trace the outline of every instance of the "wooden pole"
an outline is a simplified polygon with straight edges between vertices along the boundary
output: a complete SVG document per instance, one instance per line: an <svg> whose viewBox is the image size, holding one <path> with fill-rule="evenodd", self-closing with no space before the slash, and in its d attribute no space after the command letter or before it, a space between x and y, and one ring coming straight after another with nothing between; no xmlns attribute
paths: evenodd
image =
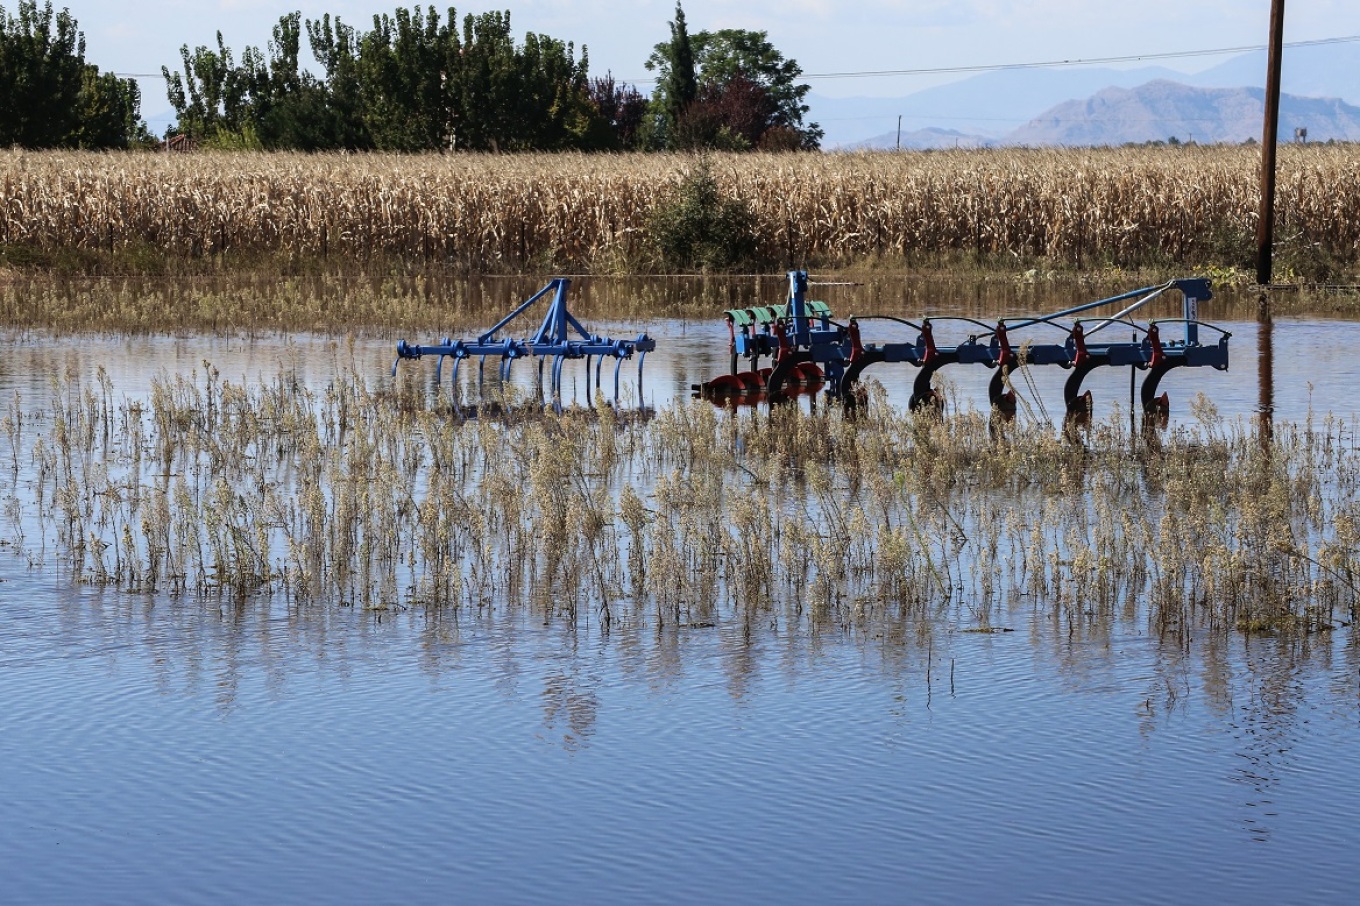
<svg viewBox="0 0 1360 906"><path fill-rule="evenodd" d="M1264 122L1262 143L1261 198L1257 235L1257 284L1264 285L1271 283L1273 264L1274 205L1276 182L1276 157L1279 116L1280 81L1285 0L1272 0Z"/></svg>

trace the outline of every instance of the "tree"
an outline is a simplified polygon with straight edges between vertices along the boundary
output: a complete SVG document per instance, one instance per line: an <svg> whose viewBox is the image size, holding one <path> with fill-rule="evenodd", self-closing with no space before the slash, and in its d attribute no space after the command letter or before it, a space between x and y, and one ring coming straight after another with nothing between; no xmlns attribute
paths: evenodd
<svg viewBox="0 0 1360 906"><path fill-rule="evenodd" d="M35 0L20 0L13 16L0 5L0 146L95 148L125 148L145 133L138 116L140 95L134 82L103 73L84 61L85 39L67 9L55 14L50 0L40 8Z"/></svg>
<svg viewBox="0 0 1360 906"><path fill-rule="evenodd" d="M677 4L676 21L671 23L672 41L657 44L646 65L660 74L653 97L653 118L660 145L673 148L715 147L788 148L817 149L823 132L816 124L804 124L803 117L809 109L803 100L810 88L796 81L803 73L796 61L786 58L772 45L766 32L735 29L687 33L681 8Z"/></svg>
<svg viewBox="0 0 1360 906"><path fill-rule="evenodd" d="M452 115L448 98L448 70L461 51L452 8L444 25L433 5L424 10L418 5L410 11L399 7L393 15L374 16L372 30L358 37L358 69L361 117L378 150L413 151L443 149L452 146Z"/></svg>
<svg viewBox="0 0 1360 906"><path fill-rule="evenodd" d="M330 14L325 14L320 21L308 20L305 24L313 54L325 73L320 85L325 102L325 112L333 147L351 150L372 149L373 143L362 116L362 86L358 61L358 32L336 17L333 25Z"/></svg>
<svg viewBox="0 0 1360 906"><path fill-rule="evenodd" d="M589 96L588 57L584 49L579 60L575 58L574 45L540 34L526 34L523 47L518 56L519 82L516 129L511 132L511 150L530 149L559 150L584 147L601 119Z"/></svg>
<svg viewBox="0 0 1360 906"><path fill-rule="evenodd" d="M671 41L657 45L645 65L649 71L660 71L653 101L659 145L671 146L667 135L672 133L687 109L699 95L694 52L681 4L677 2L674 20L669 24Z"/></svg>
<svg viewBox="0 0 1360 906"><path fill-rule="evenodd" d="M744 266L758 266L755 216L746 200L727 195L722 191L707 159L702 158L649 217L649 230L666 265L677 270L697 268L707 271L722 271Z"/></svg>
<svg viewBox="0 0 1360 906"><path fill-rule="evenodd" d="M775 111L775 104L764 89L739 72L726 82L705 82L695 102L689 106L676 127L673 144L680 150L697 150L707 148L719 150L746 150L758 147L769 130Z"/></svg>
<svg viewBox="0 0 1360 906"><path fill-rule="evenodd" d="M167 84L168 99L176 111L178 131L198 139L211 138L222 132L240 134L248 123L246 106L248 83L246 72L234 65L232 52L227 48L219 30L216 51L206 46L199 46L191 53L187 44L181 47L183 73L171 73L167 66L161 69Z"/></svg>
<svg viewBox="0 0 1360 906"><path fill-rule="evenodd" d="M647 99L633 86L616 82L610 72L603 77L590 80L588 87L589 98L602 122L609 129L609 139L601 147L611 150L634 150L639 147L641 132L648 108Z"/></svg>
<svg viewBox="0 0 1360 906"><path fill-rule="evenodd" d="M16 16L11 16L0 6L0 145L19 145L32 148L63 146L73 125L70 114L75 108L84 78L84 41L67 9L54 15L50 0L40 9L34 0L20 0Z"/></svg>
<svg viewBox="0 0 1360 906"><path fill-rule="evenodd" d="M464 22L463 49L452 79L457 147L489 151L556 150L581 147L591 129L591 120L599 118L588 97L588 61L585 52L577 61L574 45L540 34L527 33L522 47L516 48L510 29L509 12L467 16Z"/></svg>
<svg viewBox="0 0 1360 906"><path fill-rule="evenodd" d="M499 150L508 145L515 123L518 94L515 73L514 48L509 13L488 12L477 16L467 15L463 23L463 45L450 86L455 100L457 119L450 137L452 146L472 150Z"/></svg>
<svg viewBox="0 0 1360 906"><path fill-rule="evenodd" d="M248 119L262 147L269 149L293 149L312 151L341 146L334 119L329 115L325 86L299 66L302 25L300 12L282 16L273 30L267 59L254 48L247 48L242 56L249 107Z"/></svg>
<svg viewBox="0 0 1360 906"><path fill-rule="evenodd" d="M87 64L84 69L77 105L78 114L74 131L68 135L68 144L83 149L126 149L134 145L149 145L155 142L139 115L140 91L134 80L120 78L111 73L100 73L97 67Z"/></svg>
<svg viewBox="0 0 1360 906"><path fill-rule="evenodd" d="M703 31L692 37L702 86L727 86L741 78L763 92L765 98L760 102L766 117L759 133L778 126L801 133L803 147L810 151L818 148L823 132L816 123L804 125L803 118L810 108L803 102L810 86L797 83L803 71L795 60L785 58L769 41L767 32L735 29L725 29L714 32ZM751 89L744 86L740 89L752 96ZM755 146L761 140L758 135L751 143Z"/></svg>
<svg viewBox="0 0 1360 906"><path fill-rule="evenodd" d="M266 52L247 46L238 65L219 34L217 48L182 49L183 73L165 74L181 130L221 146L317 150L331 148L373 149L406 152L468 150L544 150L611 148L611 126L591 99L585 50L578 59L573 45L542 34L527 34L521 46L512 37L509 12L465 16L460 30L452 7L443 18L433 6L417 6L374 17L372 30L361 31L328 16L304 23L299 12L281 17ZM299 54L304 30L324 75L319 79L299 67Z"/></svg>

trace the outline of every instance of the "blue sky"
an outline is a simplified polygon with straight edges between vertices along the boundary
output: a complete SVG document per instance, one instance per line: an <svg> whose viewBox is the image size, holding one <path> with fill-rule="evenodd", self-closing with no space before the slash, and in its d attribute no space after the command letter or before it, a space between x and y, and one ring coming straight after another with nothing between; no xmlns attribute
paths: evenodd
<svg viewBox="0 0 1360 906"><path fill-rule="evenodd" d="M774 44L811 74L1080 59L1264 44L1271 0L935 0L835 2L819 0L690 0L683 5L691 30L734 27L768 31ZM158 73L162 65L178 66L180 45L214 44L218 29L233 50L267 43L271 28L281 15L297 9L311 19L328 12L365 27L375 13L390 12L399 4L377 0L139 0L130 4L105 0L55 0L73 13L87 38L87 58L102 68L124 73ZM620 79L646 79L644 63L651 46L666 37L674 0L515 0L496 4L458 5L457 14L509 8L515 33L542 32L589 47L592 75L611 71ZM1288 0L1285 40L1310 40L1360 34L1360 0ZM814 91L830 96L903 95L958 77L914 75L879 78L809 79ZM161 79L143 80L143 113L151 119L168 109ZM1187 72L1205 68L1223 60L1222 56L1158 62ZM0 6L12 11L18 0L0 0Z"/></svg>

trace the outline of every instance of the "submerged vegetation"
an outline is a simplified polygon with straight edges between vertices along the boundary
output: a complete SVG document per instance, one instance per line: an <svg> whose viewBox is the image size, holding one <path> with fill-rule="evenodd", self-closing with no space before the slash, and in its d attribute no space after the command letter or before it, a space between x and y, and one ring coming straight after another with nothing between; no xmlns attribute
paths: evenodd
<svg viewBox="0 0 1360 906"><path fill-rule="evenodd" d="M1360 459L1353 422L1329 419L1272 427L1225 421L1202 399L1195 404L1197 426L1163 435L1129 430L1121 417L1066 435L1039 421L998 426L972 410L942 418L900 412L875 399L861 417L788 407L726 414L706 404L676 404L648 419L630 418L606 405L554 415L535 405L513 406L505 418L463 421L430 400L418 379L375 387L353 373L316 392L285 372L251 387L225 382L206 361L200 374L157 378L147 399L121 397L101 369L93 384L68 374L38 400L14 395L1 421L5 541L33 560L56 556L76 580L147 594L220 595L243 602L282 597L296 607L357 606L375 611L496 612L525 607L549 620L676 626L726 621L863 628L931 617L973 630L1004 626L1022 610L1073 625L1093 620L1145 618L1150 631L1318 631L1353 621L1360 564Z"/></svg>
<svg viewBox="0 0 1360 906"><path fill-rule="evenodd" d="M657 214L695 170L696 158L683 155L452 155L398 156L198 153L149 155L0 152L0 269L109 274L296 273L648 273L681 271L707 263L673 252L662 241ZM717 266L777 270L791 265L819 269L880 264L928 270L964 267L1017 273L1033 268L1073 271L1125 268L1229 270L1249 266L1254 251L1259 153L1253 148L1184 146L1175 148L1003 150L855 154L712 154L713 211L730 199L750 210L748 244L735 237L742 254ZM1356 272L1360 256L1360 151L1349 145L1307 145L1280 149L1276 272L1285 280L1334 281Z"/></svg>
<svg viewBox="0 0 1360 906"><path fill-rule="evenodd" d="M110 277L68 278L16 275L0 282L0 327L84 335L107 333L153 335L190 331L215 335L285 331L394 338L480 332L544 285L543 277L502 276L467 279L438 275L359 277L309 275L280 278L260 275L183 278ZM850 274L833 278L859 281L853 308L836 307L843 316L868 312L911 317L927 312L961 314L990 318L1003 311L1053 310L1126 290L1131 276L1112 272L1075 279L1052 274L963 281L932 275ZM788 292L786 275L713 276L685 275L670 278L580 277L571 282L571 309L585 318L611 320L699 319L712 323L715 312L767 302ZM1355 308L1356 292L1329 292L1306 288L1271 296L1275 311L1347 311ZM1205 311L1206 318L1219 319L1248 292L1228 286L1221 289Z"/></svg>
<svg viewBox="0 0 1360 906"><path fill-rule="evenodd" d="M453 332L484 328L544 285L542 278L512 276L469 279L417 275L385 277L269 276L178 278L111 277L107 278L50 278L21 275L0 282L0 327L86 335L104 333L152 335L190 331L215 335L282 331L358 335ZM582 278L572 282L572 310L592 318L631 319L702 316L786 290L787 278L780 276L720 279L689 275L661 281L630 278ZM979 294L971 288L964 293L956 285L922 281L939 304L978 305ZM983 299L1012 296L1041 288L999 281Z"/></svg>

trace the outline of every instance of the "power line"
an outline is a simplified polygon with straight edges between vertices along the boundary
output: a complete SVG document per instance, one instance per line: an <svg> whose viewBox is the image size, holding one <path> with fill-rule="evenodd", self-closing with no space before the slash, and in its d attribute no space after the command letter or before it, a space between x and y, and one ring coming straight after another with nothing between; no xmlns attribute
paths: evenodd
<svg viewBox="0 0 1360 906"><path fill-rule="evenodd" d="M918 68L912 69L855 71L820 73L804 73L799 77L805 80L862 78L973 73L1069 67L1240 54L1266 50L1266 45L1247 45L1234 47L1122 55L1105 57L1002 64L980 64L963 66ZM1285 48L1302 48L1360 42L1360 35L1338 37L1285 43ZM165 78L163 73L131 73L115 72L115 76L122 78ZM632 84L649 84L657 82L656 78L620 80Z"/></svg>
<svg viewBox="0 0 1360 906"><path fill-rule="evenodd" d="M1246 53L1265 50L1265 44L1235 47L1080 59L1025 63L980 65L899 70L806 74L802 78L811 79L816 78L824 79L911 75L964 73L1095 65L1153 60L1175 59ZM1360 42L1360 35L1341 37L1288 43L1286 47L1295 48Z"/></svg>
<svg viewBox="0 0 1360 906"><path fill-rule="evenodd" d="M1004 64L986 64L894 70L856 71L821 73L804 73L799 77L804 80L861 78L972 73L1084 66L1146 61L1240 54L1265 50L1265 44L1221 48L1124 55L1107 57ZM1360 42L1360 34L1330 38L1286 43L1286 48L1300 48ZM657 78L629 80L636 84L655 83Z"/></svg>

